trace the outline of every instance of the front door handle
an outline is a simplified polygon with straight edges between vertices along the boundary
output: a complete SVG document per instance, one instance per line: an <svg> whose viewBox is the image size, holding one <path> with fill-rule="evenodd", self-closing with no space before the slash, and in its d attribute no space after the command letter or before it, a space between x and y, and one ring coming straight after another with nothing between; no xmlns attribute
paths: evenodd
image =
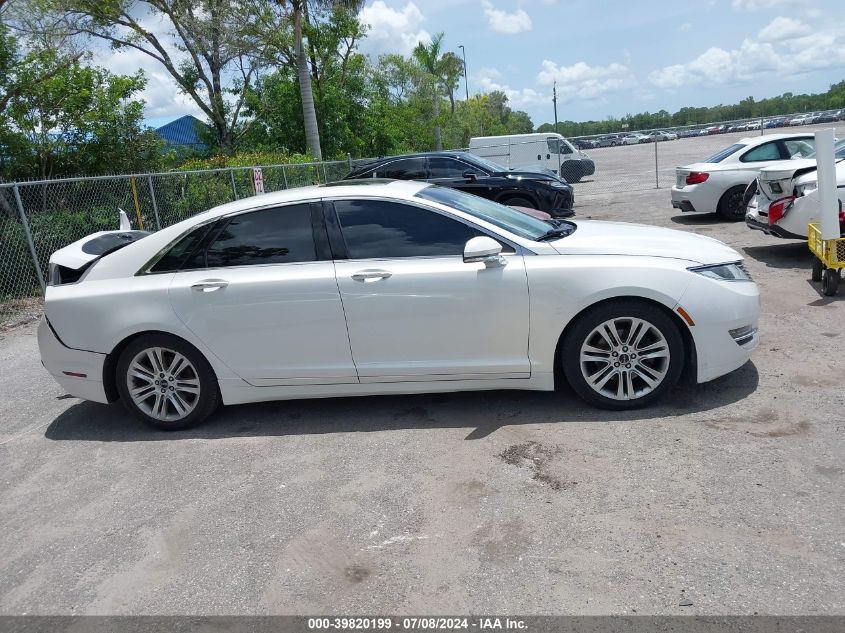
<svg viewBox="0 0 845 633"><path fill-rule="evenodd" d="M194 291L206 293L215 291L227 287L229 282L221 279L209 279L194 283L191 287Z"/></svg>
<svg viewBox="0 0 845 633"><path fill-rule="evenodd" d="M355 273L351 276L353 280L367 283L384 279L386 279L392 276L391 272L383 270L363 270Z"/></svg>

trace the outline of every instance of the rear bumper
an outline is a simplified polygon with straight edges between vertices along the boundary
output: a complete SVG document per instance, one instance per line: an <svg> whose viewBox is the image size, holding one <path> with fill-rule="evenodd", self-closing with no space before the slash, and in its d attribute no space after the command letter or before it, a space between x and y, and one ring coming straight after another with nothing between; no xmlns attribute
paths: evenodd
<svg viewBox="0 0 845 633"><path fill-rule="evenodd" d="M672 204L673 208L679 209L683 212L696 212L696 210L692 204L689 200L672 200Z"/></svg>
<svg viewBox="0 0 845 633"><path fill-rule="evenodd" d="M677 208L684 212L697 212L708 211L706 203L705 205L706 192L702 190L700 185L689 185L685 187L680 187L673 185L671 189L671 201L673 208Z"/></svg>
<svg viewBox="0 0 845 633"><path fill-rule="evenodd" d="M38 342L42 363L46 369L66 392L76 397L102 403L109 403L103 383L103 367L107 355L98 353L72 349L65 346L54 333L46 318L42 317L38 330Z"/></svg>
<svg viewBox="0 0 845 633"><path fill-rule="evenodd" d="M748 213L745 217L745 222L748 227L753 230L758 230L766 234L785 239L792 239L807 240L807 235L803 236L793 233L778 225L769 225L767 220L758 216L754 213Z"/></svg>

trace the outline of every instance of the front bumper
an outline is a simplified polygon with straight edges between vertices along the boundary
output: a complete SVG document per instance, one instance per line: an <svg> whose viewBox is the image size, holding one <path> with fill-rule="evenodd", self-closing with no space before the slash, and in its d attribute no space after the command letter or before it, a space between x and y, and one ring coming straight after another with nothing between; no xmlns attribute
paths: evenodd
<svg viewBox="0 0 845 633"><path fill-rule="evenodd" d="M45 316L43 316L38 328L38 342L42 363L47 370L59 384L63 388L70 394L76 397L102 403L109 403L103 383L103 366L106 358L105 354L96 353L68 348L59 340Z"/></svg>
<svg viewBox="0 0 845 633"><path fill-rule="evenodd" d="M759 343L758 323L760 311L759 289L754 282L725 282L703 279L690 286L679 303L695 322L689 329L695 343L697 362L697 382L704 383L726 374L740 367L748 361Z"/></svg>

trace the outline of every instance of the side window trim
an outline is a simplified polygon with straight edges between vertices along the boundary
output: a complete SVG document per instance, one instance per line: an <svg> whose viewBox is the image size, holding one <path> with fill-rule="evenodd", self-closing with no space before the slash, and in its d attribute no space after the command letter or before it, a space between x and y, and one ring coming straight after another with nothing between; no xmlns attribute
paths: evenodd
<svg viewBox="0 0 845 633"><path fill-rule="evenodd" d="M399 259L405 260L422 259L440 259L457 257L457 255L442 255L395 257L350 258L348 252L333 200L324 200L328 232L333 254L342 256L335 256L333 260L346 262L353 261L377 261ZM437 214L462 224L491 238L514 250L503 254L508 255L525 255L528 251L521 246L487 229L462 218L442 211L439 209L412 201L376 197L368 198L338 198L337 201L352 200L366 200L396 203L414 207Z"/></svg>

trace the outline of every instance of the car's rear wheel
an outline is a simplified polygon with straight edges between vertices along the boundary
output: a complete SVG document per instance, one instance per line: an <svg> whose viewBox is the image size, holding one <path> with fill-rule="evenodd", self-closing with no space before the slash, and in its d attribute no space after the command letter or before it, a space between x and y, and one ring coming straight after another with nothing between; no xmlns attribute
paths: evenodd
<svg viewBox="0 0 845 633"><path fill-rule="evenodd" d="M729 221L739 221L744 219L745 215L745 206L743 203L744 196L747 185L739 185L729 188L723 195L718 204L717 211L720 217Z"/></svg>
<svg viewBox="0 0 845 633"><path fill-rule="evenodd" d="M678 326L660 308L635 300L620 300L598 306L581 316L567 335L562 348L562 367L570 385L584 400L598 407L614 410L632 409L644 406L659 398L679 380L684 363L684 345Z"/></svg>
<svg viewBox="0 0 845 633"><path fill-rule="evenodd" d="M512 197L505 200L503 204L514 207L523 207L535 209L537 208L537 205L529 199L521 197Z"/></svg>
<svg viewBox="0 0 845 633"><path fill-rule="evenodd" d="M131 342L123 351L117 364L116 383L122 401L129 411L144 422L156 428L164 430L177 430L186 428L205 420L219 406L220 398L216 377L208 362L195 348L179 338L164 334L146 334Z"/></svg>

